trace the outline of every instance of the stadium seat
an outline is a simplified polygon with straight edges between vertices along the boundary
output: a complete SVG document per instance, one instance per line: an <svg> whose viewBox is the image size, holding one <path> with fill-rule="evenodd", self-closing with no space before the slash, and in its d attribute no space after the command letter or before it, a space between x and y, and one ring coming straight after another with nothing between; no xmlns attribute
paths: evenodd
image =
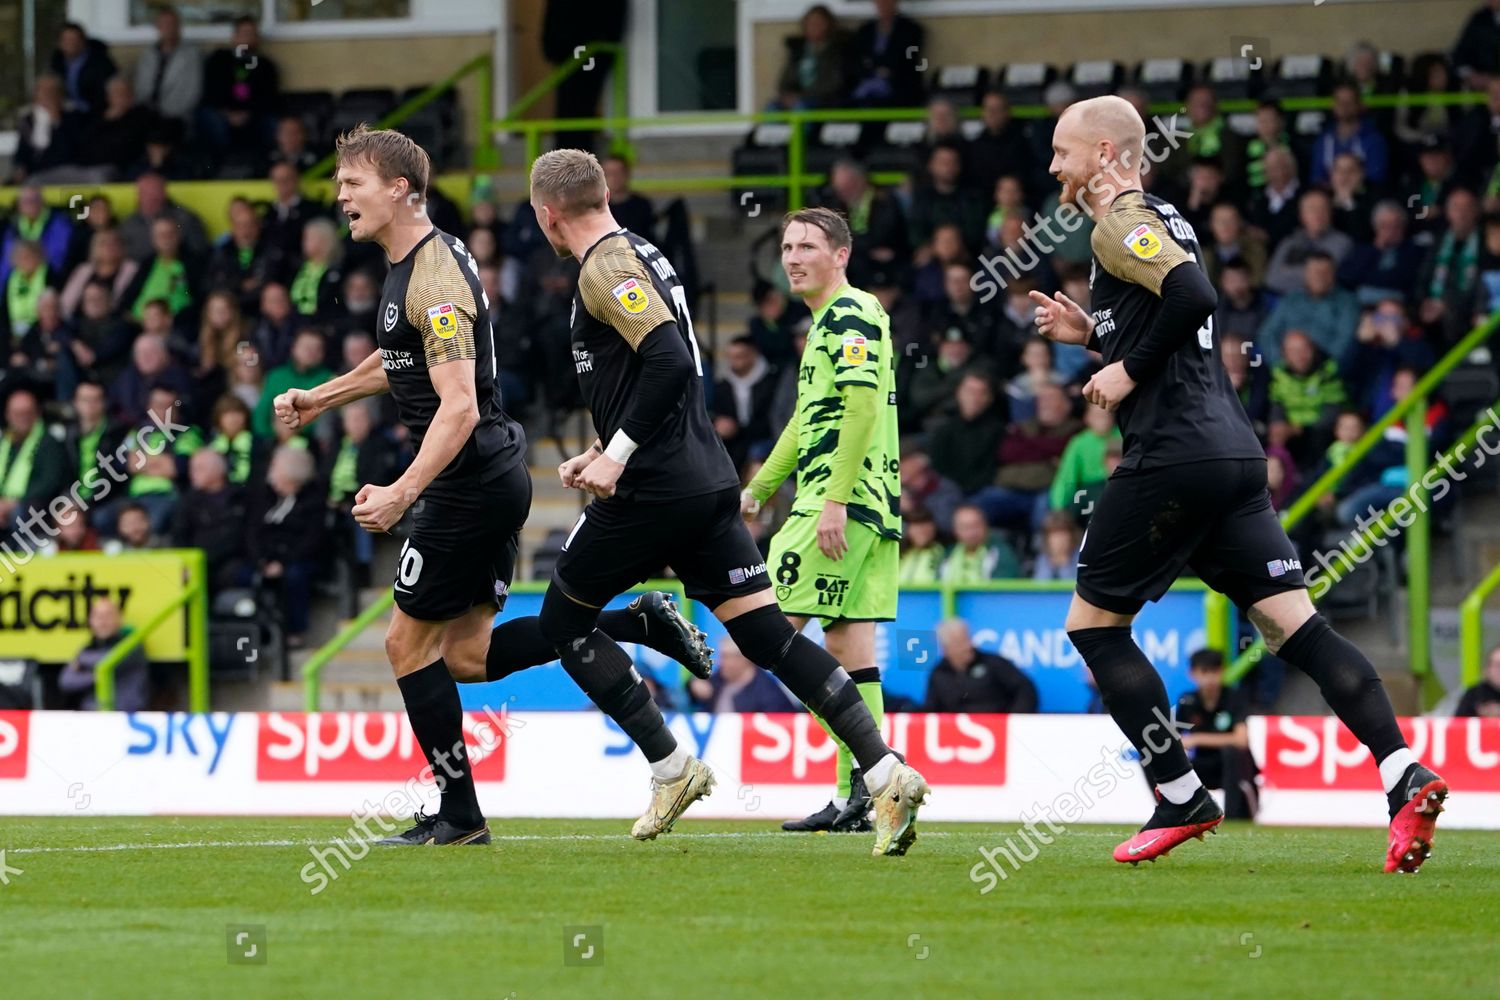
<svg viewBox="0 0 1500 1000"><path fill-rule="evenodd" d="M1068 80L1081 99L1113 93L1118 90L1124 79L1124 69L1119 63L1109 60L1088 60L1075 63L1069 73Z"/></svg>
<svg viewBox="0 0 1500 1000"><path fill-rule="evenodd" d="M1378 82L1383 89L1391 91L1402 89L1406 83L1407 62L1401 54L1395 52L1383 50L1378 55L1379 71Z"/></svg>
<svg viewBox="0 0 1500 1000"><path fill-rule="evenodd" d="M1256 132L1256 117L1254 112L1238 112L1226 115L1226 122L1231 131L1244 138L1252 138Z"/></svg>
<svg viewBox="0 0 1500 1000"><path fill-rule="evenodd" d="M1442 384L1441 393L1449 407L1451 424L1457 432L1466 429L1473 424L1485 408L1495 405L1500 396L1500 378L1490 366L1463 365L1452 371Z"/></svg>
<svg viewBox="0 0 1500 1000"><path fill-rule="evenodd" d="M1163 102L1180 100L1193 81L1192 65L1181 58L1158 58L1145 60L1138 65L1134 79L1134 85L1145 91L1151 102Z"/></svg>
<svg viewBox="0 0 1500 1000"><path fill-rule="evenodd" d="M892 171L909 172L920 168L920 150L926 138L926 123L918 121L897 121L873 126L877 139L869 144L865 159L866 167L872 172Z"/></svg>
<svg viewBox="0 0 1500 1000"><path fill-rule="evenodd" d="M1292 123L1292 131L1296 136L1309 137L1316 137L1324 130L1328 113L1321 111L1306 110L1295 113Z"/></svg>
<svg viewBox="0 0 1500 1000"><path fill-rule="evenodd" d="M999 75L1001 89L1013 104L1042 104L1045 88L1057 78L1057 71L1048 64L1037 62L1015 63L1007 65Z"/></svg>
<svg viewBox="0 0 1500 1000"><path fill-rule="evenodd" d="M1263 69L1252 69L1249 59L1233 57L1218 57L1211 60L1204 68L1202 79L1210 85L1220 100L1243 99L1254 97L1259 92Z"/></svg>
<svg viewBox="0 0 1500 1000"><path fill-rule="evenodd" d="M317 143L325 133L335 106L335 100L331 91L321 90L313 91L285 91L281 96L281 114L291 116L301 118L311 142Z"/></svg>
<svg viewBox="0 0 1500 1000"><path fill-rule="evenodd" d="M34 660L2 660L0 664L0 710L20 710L39 709L43 707L43 688L39 666Z"/></svg>
<svg viewBox="0 0 1500 1000"><path fill-rule="evenodd" d="M1378 617L1380 575L1375 560L1368 559L1357 564L1330 589L1319 605L1320 609L1333 620L1368 619ZM1340 543L1349 542L1350 533L1346 531L1334 531L1324 535L1320 541L1319 550L1328 553L1338 553ZM1365 550L1364 546L1357 546L1350 542L1345 549L1357 555ZM1375 551L1383 551L1377 545Z"/></svg>
<svg viewBox="0 0 1500 1000"><path fill-rule="evenodd" d="M826 122L816 129L805 153L804 169L811 173L827 173L836 160L857 154L863 133L863 124L855 122Z"/></svg>
<svg viewBox="0 0 1500 1000"><path fill-rule="evenodd" d="M1332 71L1330 62L1320 54L1283 56L1279 61L1270 90L1277 98L1315 96L1328 93L1332 83Z"/></svg>
<svg viewBox="0 0 1500 1000"><path fill-rule="evenodd" d="M947 98L962 108L978 104L989 82L989 70L976 65L955 65L940 68L933 74L930 95L934 98Z"/></svg>
<svg viewBox="0 0 1500 1000"><path fill-rule="evenodd" d="M329 143L338 134L354 127L363 122L373 124L394 109L397 103L395 91L388 88L353 89L344 93L336 102L327 124Z"/></svg>
<svg viewBox="0 0 1500 1000"><path fill-rule="evenodd" d="M783 175L788 169L788 146L792 132L792 126L786 122L761 123L748 135L744 144L732 153L731 168L734 175ZM756 189L750 188L734 188L730 193L732 203L741 208L752 200L759 205L778 208L785 204L785 191L779 188Z"/></svg>

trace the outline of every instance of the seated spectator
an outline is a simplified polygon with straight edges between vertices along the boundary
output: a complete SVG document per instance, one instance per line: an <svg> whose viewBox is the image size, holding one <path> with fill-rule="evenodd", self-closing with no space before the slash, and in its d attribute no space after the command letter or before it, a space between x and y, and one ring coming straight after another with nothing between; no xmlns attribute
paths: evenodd
<svg viewBox="0 0 1500 1000"><path fill-rule="evenodd" d="M55 183L61 179L57 174L76 162L79 150L86 138L86 126L79 114L66 108L63 81L53 74L42 74L35 80L32 103L23 108L17 121L18 143L13 158L12 180L18 184L29 180L35 183Z"/></svg>
<svg viewBox="0 0 1500 1000"><path fill-rule="evenodd" d="M154 23L157 34L157 41L143 50L135 66L134 81L136 93L147 107L161 117L188 124L199 106L203 93L203 62L201 53L196 47L183 41L180 14L169 5L156 8Z"/></svg>
<svg viewBox="0 0 1500 1000"><path fill-rule="evenodd" d="M1247 140L1245 154L1245 169L1242 183L1230 185L1236 190L1254 196L1263 190L1267 183L1265 159L1269 152L1276 149L1290 149L1291 139L1286 130L1285 119L1277 102L1271 98L1261 101L1255 112L1255 133Z"/></svg>
<svg viewBox="0 0 1500 1000"><path fill-rule="evenodd" d="M1425 136L1418 147L1417 160L1419 172L1414 189L1409 189L1408 197L1401 202L1408 205L1421 216L1414 227L1415 233L1428 235L1440 228L1442 220L1441 206L1445 204L1448 196L1457 184L1457 174L1449 145L1446 140L1435 136Z"/></svg>
<svg viewBox="0 0 1500 1000"><path fill-rule="evenodd" d="M289 356L292 343L299 329L299 318L294 314L291 298L285 285L272 280L262 287L258 309L259 321L252 331L250 339L262 364L268 369L276 367L284 363Z"/></svg>
<svg viewBox="0 0 1500 1000"><path fill-rule="evenodd" d="M1258 437L1264 438L1270 411L1269 390L1269 370L1262 355L1255 351L1253 342L1247 340L1239 333L1222 334L1220 353L1231 383Z"/></svg>
<svg viewBox="0 0 1500 1000"><path fill-rule="evenodd" d="M119 374L111 385L108 395L117 418L126 424L134 424L146 418L150 394L155 387L162 387L172 391L174 399L191 401L193 396L191 379L187 372L171 358L168 348L168 333L170 329L170 316L164 303L157 301L146 308L144 329L131 346L131 363Z"/></svg>
<svg viewBox="0 0 1500 1000"><path fill-rule="evenodd" d="M1285 295L1270 313L1255 339L1255 346L1270 365L1279 360L1288 331L1299 330L1312 339L1313 343L1337 365L1346 363L1355 338L1360 309L1354 295L1336 285L1334 261L1326 254L1315 252L1309 255L1302 266L1303 276L1299 289Z"/></svg>
<svg viewBox="0 0 1500 1000"><path fill-rule="evenodd" d="M913 194L909 221L909 240L916 249L916 265L921 266L932 252L931 243L935 230L946 223L957 226L968 254L976 254L983 245L985 225L988 211L983 198L974 190L962 184L963 164L959 147L952 143L941 143L933 147L928 159L925 178Z"/></svg>
<svg viewBox="0 0 1500 1000"><path fill-rule="evenodd" d="M912 294L919 304L930 315L941 313L946 307L945 268L951 264L962 264L972 275L971 257L963 241L962 233L956 224L944 223L934 230L925 262L917 268L912 280Z"/></svg>
<svg viewBox="0 0 1500 1000"><path fill-rule="evenodd" d="M117 230L104 230L93 233L90 240L88 260L71 271L61 296L61 304L65 315L72 318L83 303L84 291L88 285L97 285L104 289L111 312L123 309L125 292L132 286L140 268L139 264L125 256L124 245Z"/></svg>
<svg viewBox="0 0 1500 1000"><path fill-rule="evenodd" d="M1021 576L1020 560L1007 541L991 532L984 512L978 505L966 503L959 506L953 513L953 533L956 541L945 556L940 575L943 583L957 587L969 586L999 579L1013 579Z"/></svg>
<svg viewBox="0 0 1500 1000"><path fill-rule="evenodd" d="M1304 267L1308 258L1316 253L1330 257L1335 267L1352 251L1353 242L1348 236L1332 228L1332 205L1329 195L1321 190L1309 190L1301 196L1298 210L1301 227L1278 244L1269 262L1265 284L1272 291L1282 295L1304 290Z"/></svg>
<svg viewBox="0 0 1500 1000"><path fill-rule="evenodd" d="M1270 245L1280 244L1296 229L1300 208L1299 198L1301 194L1297 163L1291 152L1285 148L1277 147L1267 151L1264 157L1264 170L1265 182L1252 199L1249 221L1264 232Z"/></svg>
<svg viewBox="0 0 1500 1000"><path fill-rule="evenodd" d="M147 552L165 547L163 540L152 532L150 516L144 507L136 503L127 503L119 510L113 529L113 535L103 542L101 549L104 554L112 556L140 552Z"/></svg>
<svg viewBox="0 0 1500 1000"><path fill-rule="evenodd" d="M89 525L84 511L69 500L55 500L50 512L54 513L55 536L44 550L45 555L85 552L100 552L101 548L98 533Z"/></svg>
<svg viewBox="0 0 1500 1000"><path fill-rule="evenodd" d="M118 71L104 42L89 37L82 25L69 21L59 29L56 47L50 57L50 70L64 84L64 101L93 119L98 117L105 105L105 92L107 83Z"/></svg>
<svg viewBox="0 0 1500 1000"><path fill-rule="evenodd" d="M116 484L105 461L114 463L124 439L124 429L109 420L104 386L100 382L86 378L78 383L71 398L74 420L64 426L63 448L70 463L70 475L75 475L79 486L78 497L91 506L106 499L114 491Z"/></svg>
<svg viewBox="0 0 1500 1000"><path fill-rule="evenodd" d="M1202 245L1205 266L1212 282L1219 283L1222 268L1233 261L1245 267L1249 283L1257 289L1265 282L1268 254L1264 239L1258 232L1247 230L1239 209L1233 202L1224 201L1214 205L1209 215L1208 238Z"/></svg>
<svg viewBox="0 0 1500 1000"><path fill-rule="evenodd" d="M917 21L899 12L899 0L875 0L875 18L861 25L854 35L851 54L855 69L851 94L852 103L858 106L903 108L919 105L923 94L922 76L912 55L924 45L925 31Z"/></svg>
<svg viewBox="0 0 1500 1000"><path fill-rule="evenodd" d="M1087 519L1084 510L1091 510L1102 491L1109 474L1106 459L1110 443L1123 441L1112 413L1089 403L1084 410L1084 427L1069 440L1063 452L1048 494L1050 512L1061 512L1079 520Z"/></svg>
<svg viewBox="0 0 1500 1000"><path fill-rule="evenodd" d="M127 255L137 261L146 261L154 252L152 225L159 219L165 218L174 223L185 258L202 262L209 252L209 243L201 221L188 209L171 201L167 196L165 176L155 171L147 171L136 179L137 209L121 222L120 229Z"/></svg>
<svg viewBox="0 0 1500 1000"><path fill-rule="evenodd" d="M1474 315L1480 251L1478 204L1475 194L1464 188L1454 188L1445 205L1446 227L1437 243L1430 250L1418 274L1416 293L1421 299L1419 320L1433 337L1440 350L1445 350L1468 332Z"/></svg>
<svg viewBox="0 0 1500 1000"><path fill-rule="evenodd" d="M1345 58L1341 76L1344 81L1353 85L1362 98L1389 92L1393 89L1381 76L1380 57L1379 51L1372 43L1361 41L1351 46Z"/></svg>
<svg viewBox="0 0 1500 1000"><path fill-rule="evenodd" d="M107 597L97 597L90 606L88 614L89 639L77 656L66 665L58 676L59 689L69 707L77 710L94 711L99 709L95 671L98 665L132 630L122 626L121 610ZM151 708L151 680L150 669L143 646L138 646L117 663L114 673L114 710L121 712L142 712Z"/></svg>
<svg viewBox="0 0 1500 1000"><path fill-rule="evenodd" d="M102 114L89 125L89 139L81 151L79 163L103 169L110 180L126 179L144 164L147 139L155 122L151 112L136 102L135 93L129 79L121 74L109 79L105 88Z"/></svg>
<svg viewBox="0 0 1500 1000"><path fill-rule="evenodd" d="M251 481L253 471L259 467L266 456L263 439L256 439L250 428L252 411L242 398L230 392L219 397L211 414L211 435L207 447L225 458L228 479L234 485L245 486Z"/></svg>
<svg viewBox="0 0 1500 1000"><path fill-rule="evenodd" d="M909 255L906 224L902 211L896 200L870 184L865 168L854 159L837 160L831 168L825 204L848 217L853 240L847 272L850 283L858 287L866 287L877 269L904 268Z"/></svg>
<svg viewBox="0 0 1500 1000"><path fill-rule="evenodd" d="M1319 497L1319 509L1341 526L1354 527L1360 518L1369 519L1373 512L1384 510L1395 498L1404 494L1407 487L1404 433L1389 433L1343 476L1332 492ZM1355 445L1366 432L1366 423L1357 410L1344 410L1338 415L1334 428L1334 439L1325 452L1324 459L1313 475L1314 480L1346 461Z"/></svg>
<svg viewBox="0 0 1500 1000"><path fill-rule="evenodd" d="M1465 690L1454 712L1454 717L1479 717L1500 718L1500 645L1491 648L1486 659L1484 673L1480 682Z"/></svg>
<svg viewBox="0 0 1500 1000"><path fill-rule="evenodd" d="M1333 227L1358 242L1368 241L1372 237L1371 216L1374 200L1366 183L1362 161L1352 153L1345 152L1338 155L1334 160L1330 183Z"/></svg>
<svg viewBox="0 0 1500 1000"><path fill-rule="evenodd" d="M1425 53L1410 61L1404 92L1400 96L1393 125L1393 131L1398 142L1408 147L1419 146L1426 140L1451 141L1463 116L1463 107L1454 105L1412 104L1406 99L1408 94L1447 93L1457 89L1446 58L1442 53Z"/></svg>
<svg viewBox="0 0 1500 1000"><path fill-rule="evenodd" d="M198 123L217 154L234 162L252 165L251 175L258 174L268 140L273 130L273 115L280 101L280 84L277 64L262 50L256 18L242 15L234 20L230 46L213 51L205 62L203 74L203 100Z"/></svg>
<svg viewBox="0 0 1500 1000"><path fill-rule="evenodd" d="M1041 544L1033 570L1032 579L1038 581L1076 580L1078 561L1083 533L1073 515L1060 511L1052 511L1044 518L1041 530Z"/></svg>
<svg viewBox="0 0 1500 1000"><path fill-rule="evenodd" d="M783 289L769 282L757 282L751 294L754 313L749 322L749 334L764 358L782 369L784 378L795 379L796 365L787 366L786 362L800 357L800 351L794 352L792 346L793 337L792 328L799 311L791 306Z"/></svg>
<svg viewBox="0 0 1500 1000"><path fill-rule="evenodd" d="M770 416L770 407L777 383L777 372L759 353L752 338L746 335L733 338L725 351L726 362L715 385L713 407L714 426L736 466L740 466L749 456L763 457L774 442Z"/></svg>
<svg viewBox="0 0 1500 1000"><path fill-rule="evenodd" d="M1214 317L1214 325L1223 340L1231 335L1246 341L1254 341L1268 313L1266 297L1254 283L1247 263L1242 260L1231 260L1222 265L1218 274L1219 298Z"/></svg>
<svg viewBox="0 0 1500 1000"><path fill-rule="evenodd" d="M975 187L985 191L993 191L1000 179L1007 176L1016 178L1021 185L1023 196L1037 169L1024 124L1013 117L1009 100L1002 91L992 90L984 95L981 102L981 131L965 146L964 157Z"/></svg>
<svg viewBox="0 0 1500 1000"><path fill-rule="evenodd" d="M216 242L208 268L209 287L233 290L242 311L252 312L257 308L262 291L268 281L281 280L286 264L279 248L267 233L259 214L246 198L234 197L228 207L230 230Z"/></svg>
<svg viewBox="0 0 1500 1000"><path fill-rule="evenodd" d="M393 436L377 424L375 400L365 399L341 407L339 413L343 434L336 448L330 451L321 479L328 483L328 502L331 509L338 510L344 531L340 544L341 550L346 551L354 564L358 586L367 586L374 554L374 536L358 525L350 512L357 494L364 485L387 486L396 480L402 470L401 455Z"/></svg>
<svg viewBox="0 0 1500 1000"><path fill-rule="evenodd" d="M300 189L301 175L291 163L283 161L274 163L269 172L275 195L264 219L265 232L273 245L277 247L284 260L296 260L302 255L302 230L309 220L328 215L323 205L304 199Z"/></svg>
<svg viewBox="0 0 1500 1000"><path fill-rule="evenodd" d="M934 471L926 452L904 446L900 460L901 508L904 516L911 517L920 510L932 518L940 532L947 532L951 526L954 511L962 501L962 494L957 485Z"/></svg>
<svg viewBox="0 0 1500 1000"><path fill-rule="evenodd" d="M1033 332L1025 342L1020 353L1021 372L1006 383L1006 393L1011 421L1018 423L1035 418L1037 411L1037 397L1042 388L1049 386L1061 386L1064 382L1055 369L1053 359L1054 344L1049 340L1037 335Z"/></svg>
<svg viewBox="0 0 1500 1000"><path fill-rule="evenodd" d="M1458 183L1476 187L1490 180L1497 164L1497 142L1500 138L1500 77L1490 77L1484 88L1486 101L1484 105L1470 108L1455 130L1453 138L1454 157L1458 167Z"/></svg>
<svg viewBox="0 0 1500 1000"><path fill-rule="evenodd" d="M1267 444L1267 484L1273 509L1280 511L1285 509L1297 498L1299 481L1294 461L1284 447Z"/></svg>
<svg viewBox="0 0 1500 1000"><path fill-rule="evenodd" d="M899 580L902 585L937 585L941 579L941 569L945 554L944 547L939 543L937 526L931 513L919 507L904 516L899 569Z"/></svg>
<svg viewBox="0 0 1500 1000"><path fill-rule="evenodd" d="M265 438L273 437L273 421L272 405L274 398L292 388L311 389L333 379L333 373L325 366L326 340L321 330L311 327L304 327L297 333L287 362L270 370L254 414L252 428L256 435ZM312 432L311 426L300 429L304 436Z"/></svg>
<svg viewBox="0 0 1500 1000"><path fill-rule="evenodd" d="M937 625L937 636L943 655L930 674L923 709L930 712L949 712L1023 714L1037 712L1038 700L1035 684L1013 664L999 655L978 650L974 647L969 626L963 619L951 618Z"/></svg>
<svg viewBox="0 0 1500 1000"><path fill-rule="evenodd" d="M310 146L306 125L300 117L288 114L277 121L275 130L274 145L269 154L269 167L285 162L299 175L316 165L319 158Z"/></svg>
<svg viewBox="0 0 1500 1000"><path fill-rule="evenodd" d="M204 551L208 567L210 589L216 591L231 587L244 575L247 503L243 488L229 480L224 456L211 447L203 447L193 453L188 465L190 487L177 505L171 531L172 546L179 548L196 548Z"/></svg>
<svg viewBox="0 0 1500 1000"><path fill-rule="evenodd" d="M237 351L234 368L230 373L230 394L241 400L247 408L253 412L259 401L265 377L265 370L261 356L253 346L249 349Z"/></svg>
<svg viewBox="0 0 1500 1000"><path fill-rule="evenodd" d="M199 398L205 402L218 398L227 388L228 375L241 344L247 341L247 325L241 315L236 295L227 289L221 288L209 294L204 304L197 339L192 346L191 355L194 360L193 375L198 384ZM204 414L193 414L195 418Z"/></svg>
<svg viewBox="0 0 1500 1000"><path fill-rule="evenodd" d="M993 487L987 488L976 499L992 523L1005 526L1038 528L1049 507L1049 493L1063 453L1080 424L1072 415L1069 399L1059 386L1043 386L1036 395L1036 417L1012 423L999 448L1000 468Z"/></svg>
<svg viewBox="0 0 1500 1000"><path fill-rule="evenodd" d="M1354 247L1339 267L1337 277L1341 284L1354 290L1358 303L1368 305L1390 296L1406 299L1412 294L1423 257L1421 249L1407 237L1407 213L1398 202L1387 200L1376 204L1371 214L1372 240Z"/></svg>
<svg viewBox="0 0 1500 1000"><path fill-rule="evenodd" d="M1216 160L1223 175L1237 178L1243 173L1244 143L1228 124L1217 103L1217 96L1212 86L1204 82L1192 86L1184 98L1191 136L1173 150L1161 167L1161 178L1179 184L1187 182L1193 164L1209 159Z"/></svg>
<svg viewBox="0 0 1500 1000"><path fill-rule="evenodd" d="M1025 202L1024 186L1020 178L1013 175L1002 175L990 186L983 190L993 190L994 203L986 222L985 237L986 245L999 245L1003 240L1002 227L1006 219L1015 216L1027 223L1031 221L1032 212Z"/></svg>
<svg viewBox="0 0 1500 1000"><path fill-rule="evenodd" d="M846 97L852 75L851 52L846 38L828 7L818 3L807 10L801 20L802 36L786 38L786 60L777 81L777 95L769 110L785 110L840 107Z"/></svg>
<svg viewBox="0 0 1500 1000"><path fill-rule="evenodd" d="M0 266L0 285L8 278L11 270L10 258L12 249L16 244L29 241L37 244L50 273L56 276L59 282L66 273L81 242L81 236L66 212L53 209L45 204L42 189L29 185L18 190L14 213L0 236L0 254L4 254Z"/></svg>
<svg viewBox="0 0 1500 1000"><path fill-rule="evenodd" d="M1422 335L1421 329L1411 322L1402 299L1393 296L1382 301L1362 317L1356 335L1356 341L1348 367L1348 383L1356 393L1355 403L1366 413L1383 413L1393 405L1392 389L1397 371L1406 368L1414 368L1424 372L1430 369L1435 359L1431 346Z"/></svg>
<svg viewBox="0 0 1500 1000"><path fill-rule="evenodd" d="M341 269L342 253L336 228L330 220L324 218L310 220L303 230L301 262L290 283L289 292L295 310L305 321L326 322L339 310L338 300L343 277Z"/></svg>
<svg viewBox="0 0 1500 1000"><path fill-rule="evenodd" d="M1006 427L1003 413L996 405L995 393L990 378L979 372L970 372L961 379L955 391L956 407L953 413L935 425L930 434L928 451L933 469L956 484L965 495L975 494L992 483L997 471L996 455Z"/></svg>
<svg viewBox="0 0 1500 1000"><path fill-rule="evenodd" d="M1332 93L1331 120L1315 143L1310 165L1310 181L1315 184L1327 184L1332 176L1336 158L1343 153L1354 154L1363 165L1365 177L1374 185L1384 185L1389 175L1389 157L1387 144L1372 118L1366 114L1358 86L1348 81L1335 86Z"/></svg>
<svg viewBox="0 0 1500 1000"><path fill-rule="evenodd" d="M1019 358L1021 348L1035 333L1035 315L1038 304L1030 298L1031 285L1023 281L1014 283L1007 289L1005 317L1015 324L1019 337L1004 349ZM1049 341L1052 351L1052 367L1064 384L1076 384L1081 387L1100 365L1097 357L1084 346ZM1090 267L1086 265L1071 265L1060 272L1063 294L1076 303L1086 312L1091 308Z"/></svg>
<svg viewBox="0 0 1500 1000"><path fill-rule="evenodd" d="M248 548L252 570L263 581L280 589L288 646L295 649L305 646L313 584L318 575L323 550L325 499L315 477L315 459L309 450L283 446L272 455L263 494L249 523ZM242 578L239 583L246 586L250 579Z"/></svg>
<svg viewBox="0 0 1500 1000"><path fill-rule="evenodd" d="M1247 718L1250 711L1249 703L1239 691L1224 686L1224 657L1218 650L1200 649L1189 657L1189 675L1196 688L1180 696L1174 709L1173 720L1191 729L1182 736L1184 747L1191 752L1191 765L1206 788L1225 791L1226 814L1238 818L1249 818L1252 811L1246 800L1253 797L1254 762L1250 757Z"/></svg>
<svg viewBox="0 0 1500 1000"><path fill-rule="evenodd" d="M630 163L622 155L613 154L603 157L602 164L609 193L609 205L615 219L624 228L655 243L656 211L650 199L631 189L632 171Z"/></svg>
<svg viewBox="0 0 1500 1000"><path fill-rule="evenodd" d="M946 415L954 406L956 386L971 369L986 370L982 362L976 358L974 347L958 333L944 332L932 358L921 357L915 370L906 382L904 395L898 382L898 419L903 429L917 429Z"/></svg>
<svg viewBox="0 0 1500 1000"><path fill-rule="evenodd" d="M689 681L688 691L694 710L718 713L787 713L800 711L800 707L791 700L771 673L759 669L744 655L733 641L726 637L719 642L714 672L708 680L695 678Z"/></svg>
<svg viewBox="0 0 1500 1000"><path fill-rule="evenodd" d="M1328 445L1335 419L1348 398L1334 361L1321 354L1310 337L1301 331L1293 329L1287 333L1282 343L1282 361L1272 368L1269 394L1271 405L1270 443L1285 446L1296 460L1299 468L1308 468L1319 458Z"/></svg>
<svg viewBox="0 0 1500 1000"><path fill-rule="evenodd" d="M158 385L151 389L145 419L126 436L127 466L130 476L127 492L130 502L144 509L150 518L152 534L165 536L170 530L179 497L177 483L191 456L202 447L202 438L197 428L179 423L180 414L175 391L168 386ZM101 508L95 519L96 525L107 532L109 527L109 513Z"/></svg>
<svg viewBox="0 0 1500 1000"><path fill-rule="evenodd" d="M104 285L93 283L84 286L81 308L73 320L74 336L68 346L81 373L92 377L104 384L111 384L129 357L135 333L130 326L118 318L111 306L110 292Z"/></svg>
<svg viewBox="0 0 1500 1000"><path fill-rule="evenodd" d="M0 530L13 531L19 521L33 511L45 511L52 500L66 491L71 478L69 458L63 445L47 432L37 397L32 390L22 387L11 390L4 407L5 424L0 436Z"/></svg>
<svg viewBox="0 0 1500 1000"><path fill-rule="evenodd" d="M968 263L955 261L944 265L942 274L944 298L931 304L929 325L940 332L940 336L946 339L958 337L975 347L978 353L992 358L1003 357L1009 345L1001 333L1000 314L993 308L980 303L974 293L971 282L974 273Z"/></svg>
<svg viewBox="0 0 1500 1000"><path fill-rule="evenodd" d="M147 303L164 301L174 318L190 309L201 299L201 283L197 262L184 259L182 242L176 224L168 218L157 218L151 226L153 254L144 261L135 279L125 293L123 299L130 316L141 323Z"/></svg>
<svg viewBox="0 0 1500 1000"><path fill-rule="evenodd" d="M1217 158L1205 157L1195 161L1189 166L1187 193L1179 207L1180 213L1197 234L1209 231L1209 217L1212 210L1225 197L1225 179L1223 167Z"/></svg>
<svg viewBox="0 0 1500 1000"><path fill-rule="evenodd" d="M30 241L19 241L13 246L9 259L12 266L8 277L0 288L3 292L5 308L0 310L0 338L11 353L17 349L21 341L37 320L40 299L55 283L55 273L48 268L39 245Z"/></svg>
<svg viewBox="0 0 1500 1000"><path fill-rule="evenodd" d="M1485 87L1492 77L1500 76L1500 8L1493 1L1478 7L1465 24L1455 45L1451 58L1466 89L1478 89Z"/></svg>
<svg viewBox="0 0 1500 1000"><path fill-rule="evenodd" d="M37 388L48 387L50 399L62 400L71 397L81 373L69 348L74 338L74 329L62 316L58 292L48 287L37 300L37 320L13 348L11 359L12 375L18 375Z"/></svg>

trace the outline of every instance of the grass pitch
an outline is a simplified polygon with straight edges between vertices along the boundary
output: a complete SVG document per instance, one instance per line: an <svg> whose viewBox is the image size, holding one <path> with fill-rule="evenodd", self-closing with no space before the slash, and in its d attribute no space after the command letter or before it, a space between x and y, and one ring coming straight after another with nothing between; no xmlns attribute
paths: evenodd
<svg viewBox="0 0 1500 1000"><path fill-rule="evenodd" d="M22 998L447 996L507 1000L553 997L680 998L867 996L924 997L1256 997L1495 996L1500 987L1500 834L1440 830L1434 857L1416 878L1381 874L1384 830L1259 829L1241 824L1136 870L1108 859L1126 828L1074 827L984 896L969 876L981 846L1000 846L1016 827L933 824L905 859L871 859L869 837L784 835L767 823L685 821L655 844L633 842L626 821L509 820L491 823L498 840L491 848L373 851L314 896L301 876L313 848L345 834L348 820L91 818L0 820L6 884L0 886L0 996Z"/></svg>

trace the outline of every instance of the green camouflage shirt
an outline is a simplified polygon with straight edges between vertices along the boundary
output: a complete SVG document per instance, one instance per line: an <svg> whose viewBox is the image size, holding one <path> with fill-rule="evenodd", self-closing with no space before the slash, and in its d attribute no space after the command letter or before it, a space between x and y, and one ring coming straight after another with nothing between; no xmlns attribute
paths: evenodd
<svg viewBox="0 0 1500 1000"><path fill-rule="evenodd" d="M898 429L895 399L895 363L888 316L874 296L847 285L814 314L800 366L798 381L798 459L794 513L820 514L844 412L843 388L866 385L879 393L877 424L847 509L849 518L867 525L885 537L899 540L901 533Z"/></svg>

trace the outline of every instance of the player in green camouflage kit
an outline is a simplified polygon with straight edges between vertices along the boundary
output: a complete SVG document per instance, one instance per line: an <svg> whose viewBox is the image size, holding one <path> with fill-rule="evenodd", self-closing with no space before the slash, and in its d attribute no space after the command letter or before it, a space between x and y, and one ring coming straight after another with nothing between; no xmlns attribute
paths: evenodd
<svg viewBox="0 0 1500 1000"><path fill-rule="evenodd" d="M896 618L900 538L898 437L893 352L887 315L874 296L848 285L845 273L852 240L845 218L825 208L790 213L782 225L782 261L793 294L802 296L814 315L799 369L795 412L763 467L743 493L742 510L753 515L795 469L796 494L790 516L773 539L768 567L779 605L799 630L814 617L823 621L826 649L847 668L878 724L884 708L875 660L875 623ZM853 832L868 830L870 799L848 749L839 744L836 798L812 816L783 824L786 830Z"/></svg>

